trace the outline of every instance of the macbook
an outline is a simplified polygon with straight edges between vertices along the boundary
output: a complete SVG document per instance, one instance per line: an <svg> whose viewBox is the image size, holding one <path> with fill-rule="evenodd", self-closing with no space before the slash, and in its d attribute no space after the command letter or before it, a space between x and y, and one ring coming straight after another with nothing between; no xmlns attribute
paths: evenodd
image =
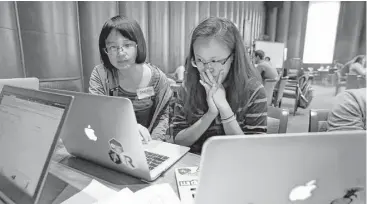
<svg viewBox="0 0 367 204"><path fill-rule="evenodd" d="M131 101L127 98L96 95L85 93L61 90L49 89L43 89L43 90L60 94L70 95L74 96L74 100L71 112L61 135L61 137L66 149L70 154L93 162L112 169L137 177L146 181L153 181L188 152L190 148L153 140L147 144L142 143L135 115Z"/></svg>
<svg viewBox="0 0 367 204"><path fill-rule="evenodd" d="M44 182L47 176L49 164L57 142L59 134L73 99L71 96L65 96L34 90L7 86L4 86L0 95L0 203L12 203L31 204L38 202Z"/></svg>
<svg viewBox="0 0 367 204"><path fill-rule="evenodd" d="M30 89L33 89L38 90L39 88L39 79L34 77L29 77L31 78L20 78L4 79L0 79L0 92L5 84L6 85L18 87Z"/></svg>
<svg viewBox="0 0 367 204"><path fill-rule="evenodd" d="M211 137L204 145L200 167L198 187L195 197L195 204L221 204L225 203L238 204L289 204L293 203L304 204L326 204L349 203L366 203L365 195L366 179L366 131L359 131L349 132L317 133L294 133L274 135L230 136Z"/></svg>

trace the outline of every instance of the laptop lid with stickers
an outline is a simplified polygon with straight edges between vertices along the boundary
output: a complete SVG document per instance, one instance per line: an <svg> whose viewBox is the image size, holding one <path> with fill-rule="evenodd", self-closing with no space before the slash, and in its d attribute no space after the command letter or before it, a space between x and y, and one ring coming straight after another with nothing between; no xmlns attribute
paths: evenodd
<svg viewBox="0 0 367 204"><path fill-rule="evenodd" d="M0 95L0 197L10 203L23 203L25 204L36 203L39 198L47 173L51 158L55 148L60 132L73 99L71 96L64 96L35 90L4 86Z"/></svg>
<svg viewBox="0 0 367 204"><path fill-rule="evenodd" d="M71 155L82 158L97 164L144 179L150 180L149 166L148 166L143 146L139 132L132 103L129 99L121 97L104 96L71 91L48 89L41 89L50 92L74 96L73 106L72 107L61 136L61 138L66 149Z"/></svg>

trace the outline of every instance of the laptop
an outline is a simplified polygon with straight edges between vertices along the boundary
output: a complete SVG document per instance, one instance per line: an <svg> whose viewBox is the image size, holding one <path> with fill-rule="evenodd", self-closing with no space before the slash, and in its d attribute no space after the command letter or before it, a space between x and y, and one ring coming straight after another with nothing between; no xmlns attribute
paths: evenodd
<svg viewBox="0 0 367 204"><path fill-rule="evenodd" d="M73 100L71 96L60 95L44 92L5 85L0 95L0 203L10 203L33 204L38 202L44 182L47 176L49 164L57 142L63 124Z"/></svg>
<svg viewBox="0 0 367 204"><path fill-rule="evenodd" d="M31 78L18 78L4 79L0 79L0 92L5 84L6 85L18 87L30 89L33 89L38 90L39 88L39 79L34 77L29 77Z"/></svg>
<svg viewBox="0 0 367 204"><path fill-rule="evenodd" d="M121 97L116 97L96 95L85 93L62 90L48 89L43 90L55 93L74 96L74 102L69 116L64 129L61 135L62 140L66 149L70 154L123 173L125 173L146 181L153 181L174 164L189 151L188 147L181 146L169 143L153 140L147 144L142 143L132 103L129 99Z"/></svg>
<svg viewBox="0 0 367 204"><path fill-rule="evenodd" d="M215 137L211 138L204 144L200 166L198 186L195 197L195 204L221 204L225 203L238 204L288 204L292 203L307 204L327 204L350 203L351 199L361 201L356 203L366 203L365 195L366 179L366 131L319 133L292 133L275 135L229 136Z"/></svg>

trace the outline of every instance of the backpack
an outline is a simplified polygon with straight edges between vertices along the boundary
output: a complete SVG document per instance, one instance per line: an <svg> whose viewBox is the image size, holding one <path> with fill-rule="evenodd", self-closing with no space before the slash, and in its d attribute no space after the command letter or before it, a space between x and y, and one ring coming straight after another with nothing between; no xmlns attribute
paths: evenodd
<svg viewBox="0 0 367 204"><path fill-rule="evenodd" d="M298 107L305 109L309 106L314 96L312 85L311 82L313 81L306 75L302 75L299 79L299 85L298 90L300 95L298 103Z"/></svg>

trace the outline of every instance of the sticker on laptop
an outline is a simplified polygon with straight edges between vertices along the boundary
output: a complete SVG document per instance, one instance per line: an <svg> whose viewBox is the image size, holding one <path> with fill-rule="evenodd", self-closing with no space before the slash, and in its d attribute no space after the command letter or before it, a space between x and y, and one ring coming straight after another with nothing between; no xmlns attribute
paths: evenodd
<svg viewBox="0 0 367 204"><path fill-rule="evenodd" d="M124 148L122 146L120 142L119 142L114 138L109 141L110 150L109 153L108 153L111 160L113 162L116 164L121 164L131 169L135 169L137 165L136 165L131 157L124 152Z"/></svg>
<svg viewBox="0 0 367 204"><path fill-rule="evenodd" d="M119 155L115 152L111 150L110 149L109 153L108 153L111 160L113 162L116 164L120 164L122 163Z"/></svg>
<svg viewBox="0 0 367 204"><path fill-rule="evenodd" d="M142 99L150 97L155 95L154 88L152 86L148 86L150 87L142 88L138 89L137 92L137 96L139 100Z"/></svg>
<svg viewBox="0 0 367 204"><path fill-rule="evenodd" d="M109 140L109 143L110 149L118 154L120 154L124 152L123 148L120 142L119 143L116 139L112 138L114 139Z"/></svg>

